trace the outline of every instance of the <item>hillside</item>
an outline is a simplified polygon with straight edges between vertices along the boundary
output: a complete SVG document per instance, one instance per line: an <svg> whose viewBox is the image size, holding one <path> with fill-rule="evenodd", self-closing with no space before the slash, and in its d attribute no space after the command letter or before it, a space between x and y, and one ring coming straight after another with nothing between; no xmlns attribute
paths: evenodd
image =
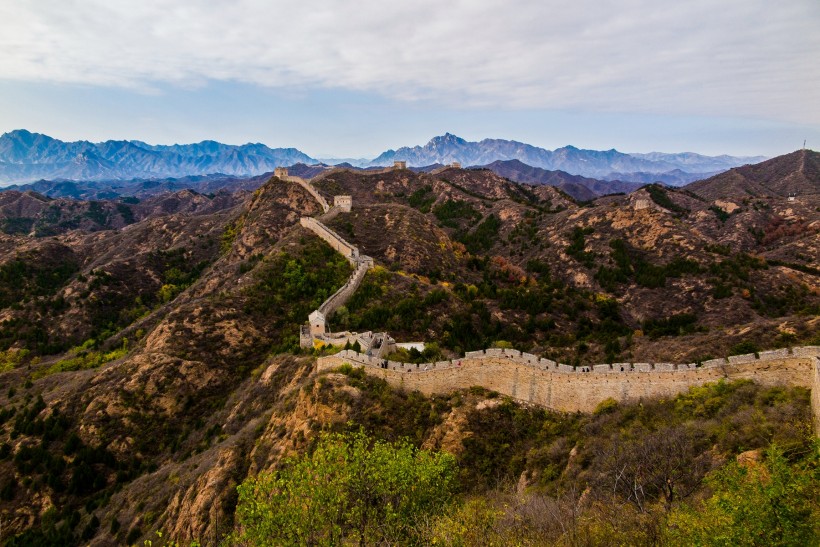
<svg viewBox="0 0 820 547"><path fill-rule="evenodd" d="M552 171L529 166L517 160L510 160L506 161L497 161L484 166L498 175L522 183L551 185L558 188L580 201L589 201L597 197L609 194L622 193L629 193L639 188L642 184L634 182L623 182L618 180L606 181L574 175L561 171Z"/></svg>
<svg viewBox="0 0 820 547"><path fill-rule="evenodd" d="M271 177L271 172L253 177L233 177L222 175L191 176L178 178L124 180L42 180L28 184L12 185L0 189L3 192L13 191L24 192L32 191L53 198L70 198L82 200L114 200L122 198L131 198L144 199L149 197L188 189L203 194L210 194L220 192L236 192L242 190L254 191Z"/></svg>
<svg viewBox="0 0 820 547"><path fill-rule="evenodd" d="M298 222L301 216L315 216L376 261L355 293L329 320L331 330L387 331L400 342L425 341L425 359L444 359L492 346L514 347L579 368L605 362L701 362L713 357L818 343L820 226L816 201L786 198L773 190L797 180L819 183L810 161L793 161L790 154L757 172L780 173L766 182L769 195L714 195L651 185L627 195L608 196L580 204L556 187L514 183L486 169L445 169L437 172L336 170L320 175L312 184L331 204L335 195L352 195L353 211L324 213L303 185L272 178L253 191L209 196L187 191L157 195L140 201L52 199L32 192L0 192L0 358L0 513L14 544L139 544L159 530L180 541L213 542L234 528L238 484L261 471L279 469L285 457L309 453L322 431L357 431L392 442L406 436L414 446L453 452L459 466L460 496L485 496L513 521L518 517L502 497L529 489L544 503L556 503L574 489L576 506L611 534L645 544L679 502L647 486L650 512L633 505L627 494L609 489L615 447L655 446L682 455L689 500L707 498L704 473L775 442L805 454L810 443L808 392L802 388L767 388L744 382L699 388L667 400L604 406L593 415L556 413L523 405L476 387L433 398L394 389L353 369L316 375L316 358L332 350L299 349L299 329L310 312L347 281L353 266ZM623 506L617 525L601 508Z"/></svg>
<svg viewBox="0 0 820 547"><path fill-rule="evenodd" d="M690 184L685 188L699 195L711 199L725 198L786 197L795 194L806 200L817 200L820 193L820 153L810 150L801 150L754 165L739 167L708 179Z"/></svg>

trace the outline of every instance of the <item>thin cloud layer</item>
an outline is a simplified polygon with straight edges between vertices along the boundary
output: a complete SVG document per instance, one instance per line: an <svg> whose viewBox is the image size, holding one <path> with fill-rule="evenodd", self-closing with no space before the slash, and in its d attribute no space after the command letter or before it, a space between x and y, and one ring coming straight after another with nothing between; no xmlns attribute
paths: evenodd
<svg viewBox="0 0 820 547"><path fill-rule="evenodd" d="M759 0L660 2L652 0L557 2L515 0L503 3L474 0L395 2L368 0L268 1L244 0L227 3L214 1L134 2L47 0L25 2L0 1L0 76L5 79L153 89L158 83L196 87L212 80L245 82L273 88L337 88L378 93L405 101L429 101L464 108L525 108L738 116L811 124L820 123L820 32L820 2L800 0L777 5Z"/></svg>

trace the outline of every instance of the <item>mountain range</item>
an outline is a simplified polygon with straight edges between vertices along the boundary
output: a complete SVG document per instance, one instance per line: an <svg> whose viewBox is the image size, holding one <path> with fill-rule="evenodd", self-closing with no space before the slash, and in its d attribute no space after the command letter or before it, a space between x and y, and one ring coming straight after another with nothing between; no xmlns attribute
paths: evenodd
<svg viewBox="0 0 820 547"><path fill-rule="evenodd" d="M318 164L317 160L294 148L271 148L259 143L230 145L208 140L196 144L152 145L140 141L66 142L26 130L16 130L0 135L0 186L42 180L76 180L91 181L176 178L218 174L232 176L257 176L281 166L289 166L297 163ZM569 145L552 151L511 140L489 139L474 143L447 133L433 138L425 145L385 151L373 160L350 162L359 167L385 166L401 159L414 167L459 162L465 166L481 166L497 161L518 160L529 166L599 179L646 183L658 181L677 186L701 179L740 165L762 161L764 157L705 156L692 153L667 154L656 152L645 154L626 154L613 149L606 151L584 150Z"/></svg>
<svg viewBox="0 0 820 547"><path fill-rule="evenodd" d="M214 174L252 176L271 171L276 167L300 162L315 163L314 159L293 148L270 148L260 143L235 146L209 141L185 145L155 146L138 141L110 141L95 143L85 141L67 142L24 130L18 130L0 135L0 184L23 183L42 179L91 180L123 180L139 178L159 178Z"/></svg>
<svg viewBox="0 0 820 547"><path fill-rule="evenodd" d="M516 141L497 139L485 139L479 142L472 142L451 134L447 133L432 139L424 146L407 147L385 151L368 165L389 165L396 161L405 161L412 166L421 166L436 163L448 164L456 161L464 165L485 165L497 160L518 160L530 166L551 170L560 170L571 174L589 177L628 180L650 174L654 180L636 180L636 182L656 182L659 176L676 172L672 178L679 185L698 180L743 164L757 163L766 159L762 156L749 157L717 156L713 157L690 153L668 154L657 152L646 154L626 154L613 149L605 151L587 150L566 146L552 151ZM623 175L628 172L632 178Z"/></svg>

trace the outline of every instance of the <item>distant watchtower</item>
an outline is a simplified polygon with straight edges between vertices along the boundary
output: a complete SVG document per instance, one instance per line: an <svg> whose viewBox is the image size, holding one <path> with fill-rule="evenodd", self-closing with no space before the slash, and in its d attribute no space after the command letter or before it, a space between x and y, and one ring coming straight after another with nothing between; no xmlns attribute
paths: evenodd
<svg viewBox="0 0 820 547"><path fill-rule="evenodd" d="M334 197L334 201L333 205L339 209L344 212L351 212L352 208L352 196L348 195L338 195Z"/></svg>
<svg viewBox="0 0 820 547"><path fill-rule="evenodd" d="M459 169L461 168L461 163L457 161L455 161L450 164L451 169L452 168Z"/></svg>
<svg viewBox="0 0 820 547"><path fill-rule="evenodd" d="M394 165L393 168L397 170L403 170L407 168L407 164L406 161L394 161Z"/></svg>
<svg viewBox="0 0 820 547"><path fill-rule="evenodd" d="M274 169L274 176L283 180L285 180L288 176L288 169L285 167L278 167Z"/></svg>

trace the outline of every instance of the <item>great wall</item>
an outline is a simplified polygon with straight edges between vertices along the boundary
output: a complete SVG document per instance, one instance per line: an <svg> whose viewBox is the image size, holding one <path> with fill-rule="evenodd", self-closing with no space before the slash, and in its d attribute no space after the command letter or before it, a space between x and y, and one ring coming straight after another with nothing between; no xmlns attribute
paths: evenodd
<svg viewBox="0 0 820 547"><path fill-rule="evenodd" d="M354 271L343 286L326 299L318 308L309 314L308 322L300 328L300 346L307 348L326 345L339 346L356 343L370 355L381 357L395 349L395 341L385 333L366 332L362 333L342 332L334 333L329 331L327 319L352 296L363 280L367 272L374 264L373 258L360 253L358 248L348 242L318 219L311 217L301 217L300 225L309 230L329 244L332 248L344 256L354 267ZM327 221L340 212L350 212L352 207L352 197L345 195L334 196L333 206L312 186L311 182L300 177L289 175L286 168L277 168L273 175L282 181L296 183L310 193L322 207L323 213L320 218ZM331 169L322 173L323 176L343 169ZM397 165L393 168L406 168L401 165Z"/></svg>
<svg viewBox="0 0 820 547"><path fill-rule="evenodd" d="M381 378L395 387L412 391L416 390L428 396L446 394L454 390L480 386L520 401L563 412L592 412L603 401L610 398L620 402L675 396L691 387L721 380L749 379L766 386L783 385L806 387L812 391L812 407L816 430L820 435L820 345L776 350L688 364L656 363L620 363L573 367L516 350L492 349L467 353L463 358L430 363L414 364L379 359L349 350L317 358L317 372L333 371L345 364L362 367L367 374Z"/></svg>
<svg viewBox="0 0 820 547"><path fill-rule="evenodd" d="M353 294L373 264L373 259L360 254L358 249L316 219L303 216L299 223L327 242L356 267L346 283L309 316L308 324L302 327L300 340L303 347L312 347L318 339L321 344L339 346L358 341L364 353L348 350L317 358L317 373L332 371L344 365L360 366L368 374L383 379L396 388L417 391L429 396L449 393L454 390L479 386L522 402L564 412L593 412L602 401L609 399L621 402L674 396L692 387L722 380L749 379L766 386L784 385L804 387L811 390L811 404L815 433L820 437L820 345L781 349L685 364L661 363L619 363L574 367L516 350L493 348L466 353L461 359L416 364L393 361L383 358L396 344L386 333L329 333L326 319ZM325 219L341 211L350 212L352 204L350 196L336 196L332 208L307 179L289 176L286 169L278 168L275 177L300 184L321 204ZM407 167L404 162L396 162L393 168L363 173L376 174ZM345 169L335 168L321 173L315 180ZM460 166L454 163L437 171Z"/></svg>

